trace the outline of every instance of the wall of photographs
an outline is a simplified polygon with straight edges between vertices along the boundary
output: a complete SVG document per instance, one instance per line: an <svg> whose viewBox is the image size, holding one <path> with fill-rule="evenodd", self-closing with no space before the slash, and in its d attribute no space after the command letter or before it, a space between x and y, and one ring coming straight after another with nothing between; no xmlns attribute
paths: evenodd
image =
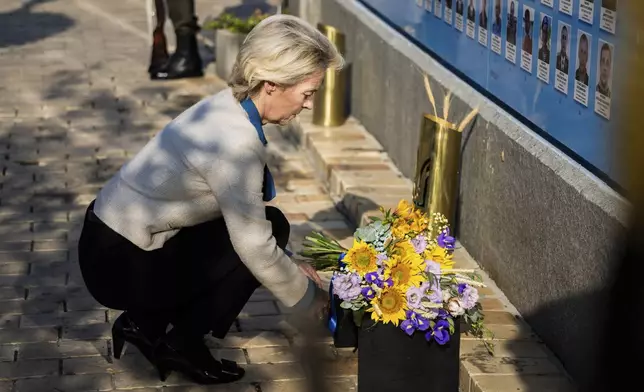
<svg viewBox="0 0 644 392"><path fill-rule="evenodd" d="M611 133L611 98L614 94L613 69L619 57L617 41L619 30L618 0L360 0L381 17L402 31L492 95L517 112L532 126L541 130L572 151L580 160L618 182L612 152L614 143Z"/></svg>

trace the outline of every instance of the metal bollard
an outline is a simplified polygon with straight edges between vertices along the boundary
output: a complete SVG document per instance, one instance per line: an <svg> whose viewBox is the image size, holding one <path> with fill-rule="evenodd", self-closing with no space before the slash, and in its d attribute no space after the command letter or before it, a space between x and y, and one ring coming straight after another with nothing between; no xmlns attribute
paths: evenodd
<svg viewBox="0 0 644 392"><path fill-rule="evenodd" d="M450 225L454 225L458 193L458 180L460 168L460 152L462 133L457 130L457 126L435 116L425 114L421 126L417 156L413 198L415 206L427 212L430 217L435 213L441 213L447 218Z"/></svg>
<svg viewBox="0 0 644 392"><path fill-rule="evenodd" d="M347 68L344 68L337 72L333 70L326 71L324 80L319 90L315 95L314 99L313 116L312 124L328 127L340 126L345 122L348 116L347 109ZM342 56L345 54L345 35L339 31L334 27L322 24L318 24L318 30L322 32L335 46Z"/></svg>

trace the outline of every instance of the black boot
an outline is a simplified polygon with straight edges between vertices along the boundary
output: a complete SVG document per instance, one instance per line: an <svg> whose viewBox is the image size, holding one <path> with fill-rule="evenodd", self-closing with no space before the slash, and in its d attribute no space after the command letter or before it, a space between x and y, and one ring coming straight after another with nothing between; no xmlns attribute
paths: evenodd
<svg viewBox="0 0 644 392"><path fill-rule="evenodd" d="M191 32L187 33L181 32L177 32L177 49L162 69L150 74L151 79L162 80L178 79L182 78L197 77L203 76L202 63L198 50L198 47L195 33Z"/></svg>
<svg viewBox="0 0 644 392"><path fill-rule="evenodd" d="M149 331L145 332L132 320L127 312L123 312L115 321L112 328L113 354L115 358L120 359L126 341L137 347L140 351L150 362L154 363L153 356L154 347L159 335Z"/></svg>
<svg viewBox="0 0 644 392"><path fill-rule="evenodd" d="M173 371L178 371L199 384L217 384L234 382L242 378L245 373L243 368L239 367L235 362L223 359L219 361L213 357L203 340L203 336L197 337L185 337L175 328L163 338L159 340L154 352L155 365L159 373L161 381L165 381L168 375Z"/></svg>

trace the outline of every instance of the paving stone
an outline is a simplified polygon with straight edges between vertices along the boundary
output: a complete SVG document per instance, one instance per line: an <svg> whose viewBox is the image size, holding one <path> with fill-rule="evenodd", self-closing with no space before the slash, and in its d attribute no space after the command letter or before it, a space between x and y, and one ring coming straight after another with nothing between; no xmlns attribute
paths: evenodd
<svg viewBox="0 0 644 392"><path fill-rule="evenodd" d="M28 314L20 316L20 326L24 328L45 327L60 327L63 323L61 315L58 313L46 313L42 314Z"/></svg>
<svg viewBox="0 0 644 392"><path fill-rule="evenodd" d="M155 367L133 346L127 345L123 356L119 359L112 359L112 362L108 361L106 356L94 356L83 358L73 357L63 360L62 366L63 374L99 374L108 373L113 374L127 372L137 374L135 373L147 374L145 373L155 374Z"/></svg>
<svg viewBox="0 0 644 392"><path fill-rule="evenodd" d="M548 353L546 352L543 344L538 342L530 341L494 340L494 357L501 358L544 358L548 357ZM483 344L479 341L475 340L461 340L461 356L472 354L490 358L492 360Z"/></svg>
<svg viewBox="0 0 644 392"><path fill-rule="evenodd" d="M33 242L33 251L37 252L38 251L53 251L66 250L68 249L68 245L66 241L54 240L39 240Z"/></svg>
<svg viewBox="0 0 644 392"><path fill-rule="evenodd" d="M144 372L129 373L131 372L118 373L113 376L114 383L117 389L128 389L145 388L167 386L187 385L192 384L176 372L172 373L165 382L160 382L157 371L150 371L148 372Z"/></svg>
<svg viewBox="0 0 644 392"><path fill-rule="evenodd" d="M89 297L80 297L68 298L66 301L68 311L98 310L103 309L107 309L103 305L99 304L94 298L87 296Z"/></svg>
<svg viewBox="0 0 644 392"><path fill-rule="evenodd" d="M247 383L237 383L233 384L216 385L208 386L199 386L195 385L185 386L181 386L167 387L163 388L163 392L256 392L257 390L255 386ZM137 392L141 391L138 388L136 391Z"/></svg>
<svg viewBox="0 0 644 392"><path fill-rule="evenodd" d="M246 371L244 378L246 382L253 382L274 381L303 379L304 375L299 363L278 363L276 364L256 364L245 365L244 367Z"/></svg>
<svg viewBox="0 0 644 392"><path fill-rule="evenodd" d="M111 325L107 323L103 323L101 324L80 325L74 326L65 326L63 329L63 339L78 339L83 340L106 339L111 338Z"/></svg>
<svg viewBox="0 0 644 392"><path fill-rule="evenodd" d="M484 392L489 391L500 392L535 391L570 392L577 391L571 384L569 380L561 376L552 376L546 375L542 376L508 375L486 375L475 376L470 387L470 392Z"/></svg>
<svg viewBox="0 0 644 392"><path fill-rule="evenodd" d="M13 362L15 358L15 354L18 346L14 345L3 345L1 346L0 347L0 361L5 362Z"/></svg>
<svg viewBox="0 0 644 392"><path fill-rule="evenodd" d="M106 311L102 310L92 310L90 311L77 311L67 312L63 314L63 320L64 324L70 326L77 325L102 324L107 322L107 316Z"/></svg>
<svg viewBox="0 0 644 392"><path fill-rule="evenodd" d="M94 391L107 391L112 390L112 380L110 375L95 375L61 376L32 379L18 380L15 386L15 392L39 392L48 390L55 391L75 392Z"/></svg>
<svg viewBox="0 0 644 392"><path fill-rule="evenodd" d="M28 274L29 270L29 263L23 262L12 262L8 263L0 263L0 275L24 275Z"/></svg>
<svg viewBox="0 0 644 392"><path fill-rule="evenodd" d="M304 381L300 380L294 380L290 381L284 381L264 382L260 383L262 392L301 392L306 390L306 385ZM340 379L329 379L325 380L326 390L336 392L353 392L357 391L357 383L355 378L342 378Z"/></svg>
<svg viewBox="0 0 644 392"><path fill-rule="evenodd" d="M6 315L0 315L0 329L9 329L18 328L20 321L20 315L15 315L10 314Z"/></svg>
<svg viewBox="0 0 644 392"><path fill-rule="evenodd" d="M12 287L0 287L0 301L13 300L23 300L25 297L25 289L21 287L10 286Z"/></svg>
<svg viewBox="0 0 644 392"><path fill-rule="evenodd" d="M37 343L21 344L18 348L19 360L44 359L59 359L75 357L82 357L107 355L107 345L106 341L88 341L66 340L62 340L57 343Z"/></svg>
<svg viewBox="0 0 644 392"><path fill-rule="evenodd" d="M0 378L7 379L14 379L30 377L54 375L58 374L59 364L58 360L38 360L36 361L10 362L0 362Z"/></svg>
<svg viewBox="0 0 644 392"><path fill-rule="evenodd" d="M259 348L248 348L247 350L250 361L251 364L270 363L297 362L291 347L261 347Z"/></svg>
<svg viewBox="0 0 644 392"><path fill-rule="evenodd" d="M16 343L52 342L56 342L58 339L58 330L55 328L25 328L23 329L8 329L0 330L0 340L3 344Z"/></svg>
<svg viewBox="0 0 644 392"><path fill-rule="evenodd" d="M42 299L30 299L19 301L11 300L13 301L0 301L0 314L26 314L49 313L56 312L62 309L62 304L58 301L44 298Z"/></svg>

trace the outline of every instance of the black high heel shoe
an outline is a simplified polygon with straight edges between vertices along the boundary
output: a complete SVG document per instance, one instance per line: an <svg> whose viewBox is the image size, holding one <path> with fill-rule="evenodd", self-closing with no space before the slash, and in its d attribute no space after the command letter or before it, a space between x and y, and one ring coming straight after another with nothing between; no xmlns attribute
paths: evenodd
<svg viewBox="0 0 644 392"><path fill-rule="evenodd" d="M113 355L116 359L120 359L122 354L123 348L126 341L136 346L143 355L152 363L154 363L153 357L154 351L154 345L133 322L125 311L116 319L112 328Z"/></svg>
<svg viewBox="0 0 644 392"><path fill-rule="evenodd" d="M208 349L203 342L189 345L172 343L167 339L161 339L157 345L154 354L155 362L161 381L165 381L172 371L179 371L197 383L205 385L220 384L233 382L242 378L245 373L244 369L238 366L236 362L223 359L219 361L212 357Z"/></svg>

